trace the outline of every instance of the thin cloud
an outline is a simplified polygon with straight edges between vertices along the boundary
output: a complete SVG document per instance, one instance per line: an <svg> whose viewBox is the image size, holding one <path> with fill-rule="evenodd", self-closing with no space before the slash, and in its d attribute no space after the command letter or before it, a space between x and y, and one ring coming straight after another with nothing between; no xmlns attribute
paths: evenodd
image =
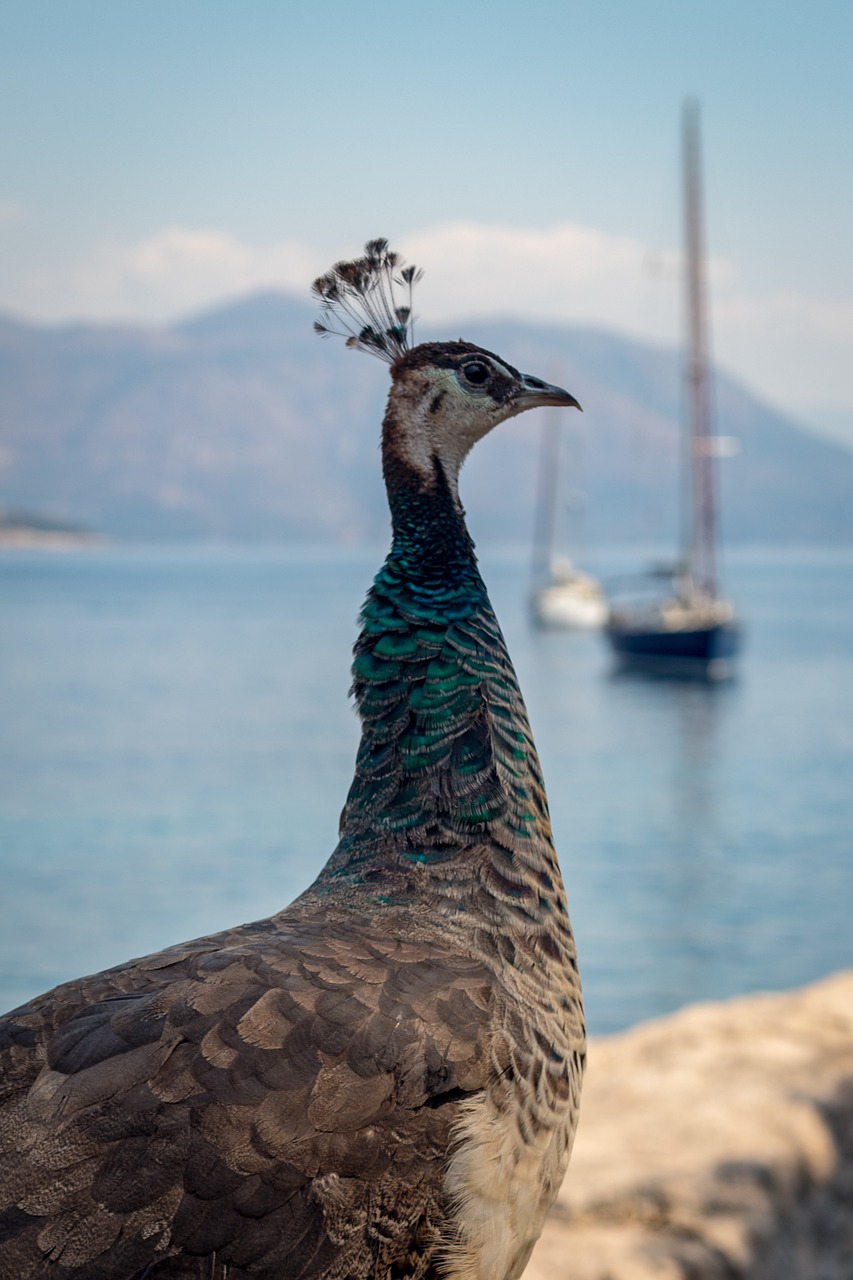
<svg viewBox="0 0 853 1280"><path fill-rule="evenodd" d="M678 326L677 288L679 253L671 251L653 251L640 240L566 222L543 230L452 221L405 237L402 247L408 257L426 266L428 272L420 291L430 318L450 319L463 314L504 314L536 320L599 325L642 333L654 340L673 340Z"/></svg>
<svg viewBox="0 0 853 1280"><path fill-rule="evenodd" d="M419 299L431 322L473 314L509 314L542 320L574 321L655 331L655 336L671 338L678 321L671 305L679 255L661 251L653 257L642 242L569 223L541 231L454 221L404 237L400 245L406 256L427 268ZM307 298L311 280L329 265L332 255L301 242L284 240L268 246L253 246L217 229L169 227L133 245L106 244L63 271L33 273L23 280L8 304L36 317L52 320L83 317L165 321L233 295L261 288L280 288ZM662 295L666 302L662 324L650 318Z"/></svg>
<svg viewBox="0 0 853 1280"><path fill-rule="evenodd" d="M307 295L311 280L325 265L325 258L301 243L285 240L266 247L251 246L217 229L170 227L132 245L106 244L63 271L32 273L23 280L9 305L39 319L58 320L86 318L163 322L216 303L225 298L261 289L278 288Z"/></svg>

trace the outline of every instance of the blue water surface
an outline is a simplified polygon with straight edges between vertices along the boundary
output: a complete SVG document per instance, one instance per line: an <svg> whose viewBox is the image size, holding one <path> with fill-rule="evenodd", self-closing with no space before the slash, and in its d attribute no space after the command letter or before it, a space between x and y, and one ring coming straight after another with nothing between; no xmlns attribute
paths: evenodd
<svg viewBox="0 0 853 1280"><path fill-rule="evenodd" d="M110 549L77 553L1 553L0 565L0 1007L8 1008L62 980L275 910L308 884L333 847L357 744L357 724L347 700L349 656L358 608L382 553L186 547ZM615 674L600 635L534 632L526 616L527 565L519 555L483 553L483 570L518 671L542 759L581 959L590 1027L595 1033L617 1029L691 1001L798 984L853 963L853 554L842 550L777 550L730 553L727 577L746 617L747 637L738 680L720 686L652 681ZM602 575L640 563L634 550L599 557Z"/></svg>

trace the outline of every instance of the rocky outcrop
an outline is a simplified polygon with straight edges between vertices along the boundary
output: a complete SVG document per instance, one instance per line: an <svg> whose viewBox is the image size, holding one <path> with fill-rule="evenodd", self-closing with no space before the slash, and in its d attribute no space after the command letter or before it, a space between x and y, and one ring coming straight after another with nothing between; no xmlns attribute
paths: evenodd
<svg viewBox="0 0 853 1280"><path fill-rule="evenodd" d="M853 974L851 970L792 993L752 996L718 1004L697 1005L619 1035L592 1041L578 1137L568 1176L525 1275L525 1280L849 1280L853 1277Z"/></svg>

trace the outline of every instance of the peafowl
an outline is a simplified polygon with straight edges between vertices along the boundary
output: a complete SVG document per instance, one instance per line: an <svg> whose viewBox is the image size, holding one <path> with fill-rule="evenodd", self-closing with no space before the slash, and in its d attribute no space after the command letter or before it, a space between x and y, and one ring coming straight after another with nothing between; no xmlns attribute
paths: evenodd
<svg viewBox="0 0 853 1280"><path fill-rule="evenodd" d="M519 687L478 568L456 488L460 467L471 446L498 423L535 406L577 405L572 396L466 341L412 343L411 290L418 277L381 239L316 281L321 333L335 333L389 362L392 382L383 424L382 460L392 520L393 546L364 603L353 667L353 692L363 731L336 849L313 885L280 913L59 986L0 1020L0 1279L5 1280L202 1280L513 1280L521 1274L566 1170L577 1116L585 1050L583 1012L574 945L540 769Z"/></svg>

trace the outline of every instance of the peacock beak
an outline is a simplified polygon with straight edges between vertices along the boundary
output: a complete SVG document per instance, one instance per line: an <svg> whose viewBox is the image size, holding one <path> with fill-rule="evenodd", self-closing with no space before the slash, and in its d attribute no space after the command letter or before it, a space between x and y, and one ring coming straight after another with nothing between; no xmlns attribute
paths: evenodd
<svg viewBox="0 0 853 1280"><path fill-rule="evenodd" d="M516 413L535 407L559 406L574 407L582 411L581 406L575 397L562 388L545 382L541 379L531 375L522 374L521 378L522 386L520 391L515 398L517 406Z"/></svg>

